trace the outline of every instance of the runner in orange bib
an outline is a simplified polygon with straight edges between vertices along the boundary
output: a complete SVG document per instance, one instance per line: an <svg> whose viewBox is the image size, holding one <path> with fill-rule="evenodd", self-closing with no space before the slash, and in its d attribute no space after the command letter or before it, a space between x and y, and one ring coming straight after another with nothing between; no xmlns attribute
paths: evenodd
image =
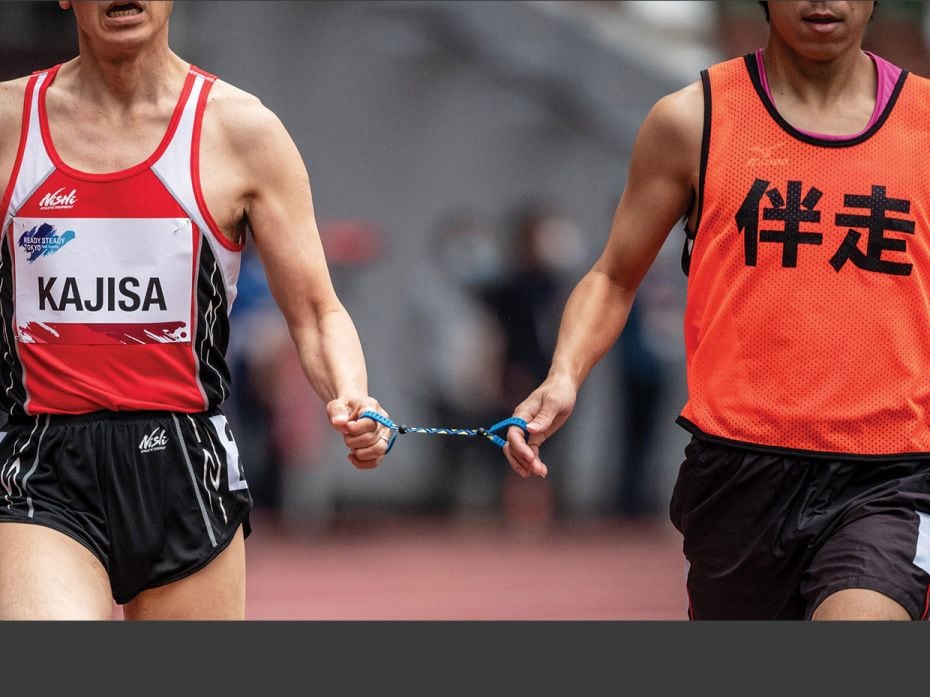
<svg viewBox="0 0 930 697"><path fill-rule="evenodd" d="M603 254L575 289L565 309L549 377L515 409L531 436L511 428L504 453L518 474L547 475L538 447L570 417L581 383L621 332L640 282L675 223L684 217L688 231L683 265L690 278L684 327L689 397L678 422L693 434L671 501L672 520L684 538L692 619L860 619L927 618L930 583L930 166L930 83L860 48L874 8L874 2L763 2L770 36L763 50L710 67L696 82L660 100L647 115L634 146L630 171Z"/></svg>

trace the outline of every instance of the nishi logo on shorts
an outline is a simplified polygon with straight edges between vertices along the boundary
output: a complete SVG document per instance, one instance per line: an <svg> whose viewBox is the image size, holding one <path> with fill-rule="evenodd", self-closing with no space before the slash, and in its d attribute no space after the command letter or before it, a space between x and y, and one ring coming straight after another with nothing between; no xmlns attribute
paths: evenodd
<svg viewBox="0 0 930 697"><path fill-rule="evenodd" d="M62 187L54 192L49 192L45 194L39 202L39 206L40 210L48 210L71 209L77 202L76 189L72 189L69 193L64 192L66 188Z"/></svg>
<svg viewBox="0 0 930 697"><path fill-rule="evenodd" d="M167 447L168 440L166 432L164 428L155 428L151 433L144 436L140 442L138 448L141 453L145 453L163 450Z"/></svg>
<svg viewBox="0 0 930 697"><path fill-rule="evenodd" d="M54 226L48 223L42 223L21 234L17 243L28 255L27 261L31 263L40 257L50 255L58 251L68 243L75 239L76 235L73 230L67 230L59 235Z"/></svg>

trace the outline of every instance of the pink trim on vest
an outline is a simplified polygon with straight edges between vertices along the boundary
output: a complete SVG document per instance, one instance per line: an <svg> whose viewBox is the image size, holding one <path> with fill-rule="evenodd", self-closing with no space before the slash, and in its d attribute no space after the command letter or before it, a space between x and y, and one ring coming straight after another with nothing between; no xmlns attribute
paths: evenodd
<svg viewBox="0 0 930 697"><path fill-rule="evenodd" d="M845 135L822 134L800 129L796 129L809 136L823 140L844 140L857 137L871 128L885 110L895 86L903 70L883 58L868 51L862 51L871 58L875 66L877 75L877 86L876 103L869 121L865 128L857 134ZM759 49L755 52L755 56L761 83L771 103L775 105L768 83L763 58L763 49Z"/></svg>

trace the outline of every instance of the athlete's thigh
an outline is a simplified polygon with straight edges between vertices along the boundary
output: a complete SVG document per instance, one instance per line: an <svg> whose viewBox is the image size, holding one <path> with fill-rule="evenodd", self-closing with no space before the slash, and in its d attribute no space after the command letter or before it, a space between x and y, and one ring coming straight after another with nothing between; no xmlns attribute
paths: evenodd
<svg viewBox="0 0 930 697"><path fill-rule="evenodd" d="M203 568L177 581L143 591L123 606L124 618L130 620L244 620L245 606L245 553L243 532L241 526L227 547Z"/></svg>
<svg viewBox="0 0 930 697"><path fill-rule="evenodd" d="M865 505L859 504L859 516L836 529L815 553L802 582L801 591L807 602L809 615L816 619L925 619L927 615L930 566L930 515L912 509L912 503L901 500L906 492L896 489L886 500L875 498Z"/></svg>
<svg viewBox="0 0 930 697"><path fill-rule="evenodd" d="M2 522L0 526L0 619L15 620L106 620L112 617L112 598L107 573L98 559L84 546L61 532L41 525L26 523Z"/></svg>
<svg viewBox="0 0 930 697"><path fill-rule="evenodd" d="M806 562L807 535L786 525L796 504L799 482L803 481L803 464L776 454L760 453L694 440L686 447L686 459L681 465L670 505L671 520L683 536L683 551L689 564L687 583L690 619L699 620L752 620L801 619L805 607L797 588Z"/></svg>

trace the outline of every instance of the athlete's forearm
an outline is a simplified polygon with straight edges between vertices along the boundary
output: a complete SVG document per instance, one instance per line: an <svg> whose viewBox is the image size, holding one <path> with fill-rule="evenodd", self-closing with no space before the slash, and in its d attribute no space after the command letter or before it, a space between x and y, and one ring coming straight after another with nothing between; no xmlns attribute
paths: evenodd
<svg viewBox="0 0 930 697"><path fill-rule="evenodd" d="M291 333L304 371L315 392L325 403L338 398L348 399L368 396L367 370L360 340L352 319L343 306L339 305L320 312L313 323L300 327L291 327Z"/></svg>
<svg viewBox="0 0 930 697"><path fill-rule="evenodd" d="M570 295L563 312L556 346L550 370L550 377L568 378L578 391L591 370L613 345L626 322L636 290L623 288L613 281L608 274L595 268L588 272L577 285Z"/></svg>

